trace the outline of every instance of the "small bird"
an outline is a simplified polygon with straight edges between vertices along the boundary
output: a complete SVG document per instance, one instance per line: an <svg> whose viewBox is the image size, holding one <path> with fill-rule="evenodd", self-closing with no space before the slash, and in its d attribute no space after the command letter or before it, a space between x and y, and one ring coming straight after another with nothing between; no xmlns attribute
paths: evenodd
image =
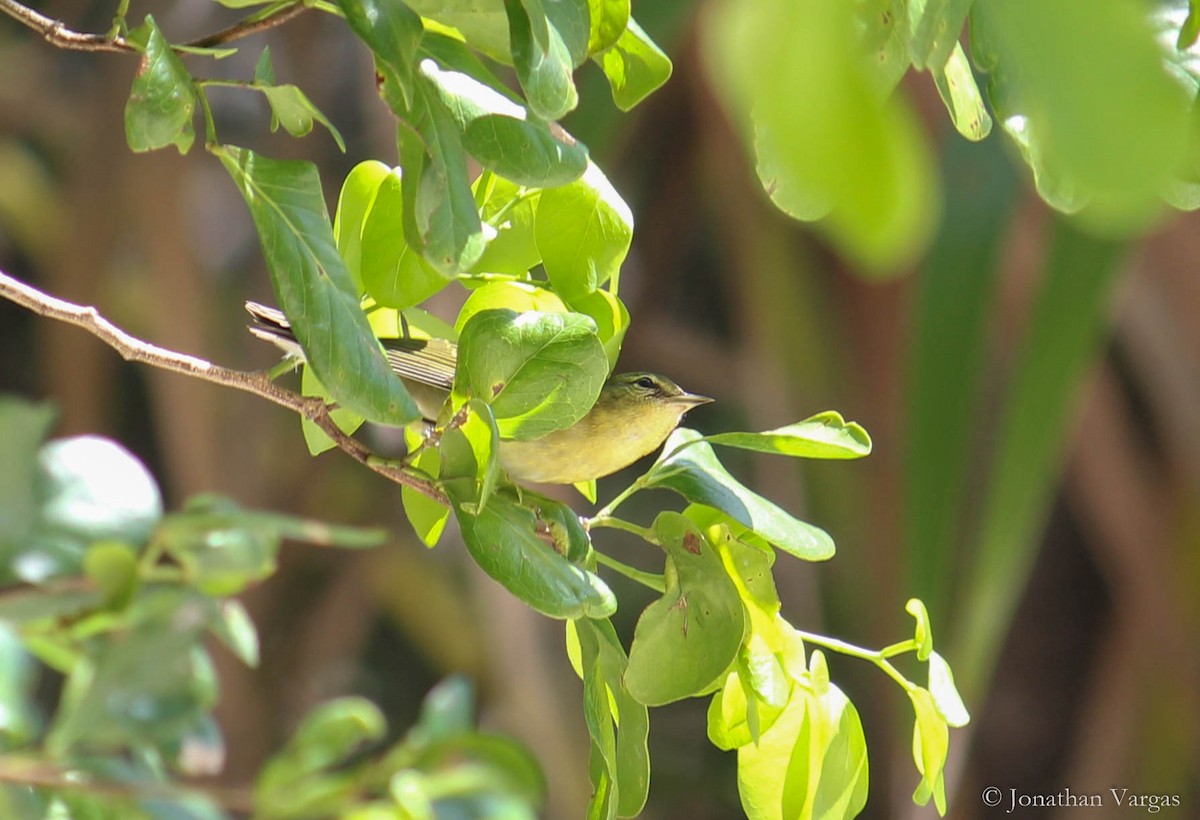
<svg viewBox="0 0 1200 820"><path fill-rule="evenodd" d="M525 483L572 484L600 478L622 469L660 446L688 410L714 400L685 391L667 377L647 372L634 372L611 375L590 411L572 426L530 441L501 440L499 452L500 465L513 480ZM425 419L434 422L454 382L457 346L446 339L381 339L389 365L401 378ZM282 311L249 301L245 306L255 322L248 329L256 336L274 344L290 356L302 360L303 354Z"/></svg>

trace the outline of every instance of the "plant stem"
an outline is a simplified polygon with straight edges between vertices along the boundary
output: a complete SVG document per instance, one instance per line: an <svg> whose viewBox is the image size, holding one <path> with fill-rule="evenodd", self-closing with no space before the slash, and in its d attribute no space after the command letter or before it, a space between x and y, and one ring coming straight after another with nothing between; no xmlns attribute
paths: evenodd
<svg viewBox="0 0 1200 820"><path fill-rule="evenodd" d="M589 529L608 527L631 533L656 546L660 545L656 535L651 529L640 526L628 521L608 515L589 518L587 524Z"/></svg>
<svg viewBox="0 0 1200 820"><path fill-rule="evenodd" d="M338 448L377 473L396 483L409 487L448 507L449 499L432 481L414 475L408 470L373 460L375 454L359 441L341 431L331 417L331 407L323 398L303 396L280 387L263 371L248 372L222 367L202 359L160 347L132 336L106 319L93 307L78 305L46 294L13 278L0 270L0 296L26 308L36 314L82 328L101 340L128 361L140 363L250 393L291 410L314 423L333 440Z"/></svg>
<svg viewBox="0 0 1200 820"><path fill-rule="evenodd" d="M598 563L615 571L634 581L660 593L665 593L665 580L662 575L641 571L605 554L594 551Z"/></svg>
<svg viewBox="0 0 1200 820"><path fill-rule="evenodd" d="M897 682L901 687L907 691L914 689L915 685L910 681L891 664L884 655L883 651L874 651L837 639L797 629L796 633L806 642L834 651L847 656L853 657L873 663Z"/></svg>

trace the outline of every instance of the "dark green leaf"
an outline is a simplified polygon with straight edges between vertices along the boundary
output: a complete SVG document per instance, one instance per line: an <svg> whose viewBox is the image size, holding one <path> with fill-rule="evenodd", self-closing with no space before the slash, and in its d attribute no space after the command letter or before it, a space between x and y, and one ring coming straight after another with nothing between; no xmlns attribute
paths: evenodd
<svg viewBox="0 0 1200 820"><path fill-rule="evenodd" d="M410 243L420 246L426 259L444 274L451 275L470 269L479 258L486 244L481 222L471 190L460 128L431 80L423 74L414 78L416 91L411 111L398 112L408 124L402 123L398 136L404 188L405 227Z"/></svg>
<svg viewBox="0 0 1200 820"><path fill-rule="evenodd" d="M399 308L407 308L418 304L443 288L450 281L431 266L419 252L408 244L403 227L403 206L402 183L398 172L393 172L381 179L361 230L361 272L363 288L380 305Z"/></svg>
<svg viewBox="0 0 1200 820"><path fill-rule="evenodd" d="M607 376L607 362L592 319L578 314L526 312L519 314L509 310L487 310L473 315L463 328L460 336L455 391L482 399L492 407L502 438L533 439L570 426L584 416L593 405Z"/></svg>
<svg viewBox="0 0 1200 820"><path fill-rule="evenodd" d="M671 60L649 37L633 19L629 18L627 28L622 31L614 44L592 57L601 67L609 83L614 102L621 111L629 111L669 79L673 69Z"/></svg>
<svg viewBox="0 0 1200 820"><path fill-rule="evenodd" d="M581 177L587 165L587 149L558 127L552 129L544 122L530 118L525 108L513 102L491 86L463 72L440 69L434 60L423 60L420 67L422 76L427 78L463 133L463 146L487 168L521 185L548 187L565 184Z"/></svg>
<svg viewBox="0 0 1200 820"><path fill-rule="evenodd" d="M464 147L486 167L519 184L538 187L551 187L566 184L579 178L586 170L588 154L586 148L560 131L556 133L543 125L535 125L523 120L497 114L480 116L469 123L464 134Z"/></svg>
<svg viewBox="0 0 1200 820"><path fill-rule="evenodd" d="M576 107L579 98L572 79L573 59L563 35L546 17L541 8L541 0L505 0L505 9L508 19L511 52L514 66L531 111L543 120L556 121ZM587 32L585 27L584 40L586 45Z"/></svg>
<svg viewBox="0 0 1200 820"><path fill-rule="evenodd" d="M624 677L628 660L610 621L582 619L570 623L567 630L576 637L579 652L580 672L585 688L585 716L591 740L593 761L592 774L596 793L589 808L589 816L634 817L642 811L648 794L650 768L647 748L648 714L646 707L635 700L625 686Z"/></svg>
<svg viewBox="0 0 1200 820"><path fill-rule="evenodd" d="M192 120L196 102L196 95L190 73L164 37L151 16L147 15L143 28L130 33L129 40L144 45L144 53L125 110L126 137L131 150L138 152L149 151L175 144L182 155L189 151L194 139Z"/></svg>
<svg viewBox="0 0 1200 820"><path fill-rule="evenodd" d="M633 224L632 212L595 164L590 163L582 178L570 184L542 192L537 212L535 235L547 274L557 293L569 302L595 291L611 278L615 280L631 243ZM615 283L610 289L617 290Z"/></svg>
<svg viewBox="0 0 1200 820"><path fill-rule="evenodd" d="M383 77L385 98L395 94L394 99L406 106L412 103L412 83L417 51L424 30L419 15L403 3L380 0L337 0L350 27L367 45L375 56L377 69Z"/></svg>
<svg viewBox="0 0 1200 820"><path fill-rule="evenodd" d="M1195 44L1200 36L1200 0L1189 0L1187 16L1180 27L1176 44L1176 48L1181 51L1189 49Z"/></svg>
<svg viewBox="0 0 1200 820"><path fill-rule="evenodd" d="M660 705L707 692L722 680L746 634L748 623L736 588L725 571L720 558L694 523L677 513L663 512L655 520L654 531L668 555L667 589L663 596L646 608L639 619L631 648L625 682L634 698L647 705Z"/></svg>
<svg viewBox="0 0 1200 820"><path fill-rule="evenodd" d="M776 505L745 487L730 475L716 458L711 448L696 431L679 427L665 442L662 454L648 474L648 486L669 488L691 501L717 508L782 550L805 560L826 560L834 554L834 542L823 530L794 518ZM677 447L685 444L689 445L676 454Z"/></svg>
<svg viewBox="0 0 1200 820"><path fill-rule="evenodd" d="M315 165L306 162L270 160L245 149L223 146L213 149L232 176L249 207L257 229L279 303L318 378L340 404L367 419L384 424L399 425L420 417L417 407L387 363L361 309L354 284L336 248Z"/></svg>
<svg viewBox="0 0 1200 820"><path fill-rule="evenodd" d="M451 485L447 489L455 503L455 513L468 549L481 568L517 597L544 614L556 618L605 617L615 610L616 602L610 590L597 576L570 563L537 536L535 515L503 493L494 493L486 508L478 516L462 509L462 502L473 503L473 498L457 498Z"/></svg>

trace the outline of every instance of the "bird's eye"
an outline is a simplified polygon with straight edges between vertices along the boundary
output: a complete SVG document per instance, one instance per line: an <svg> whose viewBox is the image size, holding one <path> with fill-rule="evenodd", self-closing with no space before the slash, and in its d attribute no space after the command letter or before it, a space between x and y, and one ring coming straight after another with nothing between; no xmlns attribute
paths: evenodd
<svg viewBox="0 0 1200 820"><path fill-rule="evenodd" d="M650 377L644 376L636 380L635 385L644 389L652 389L656 386L653 380Z"/></svg>

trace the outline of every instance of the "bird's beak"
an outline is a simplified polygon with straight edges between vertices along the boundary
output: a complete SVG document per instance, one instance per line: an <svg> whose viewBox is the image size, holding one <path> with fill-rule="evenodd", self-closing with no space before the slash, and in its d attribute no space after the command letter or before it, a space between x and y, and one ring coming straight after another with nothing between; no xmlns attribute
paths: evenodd
<svg viewBox="0 0 1200 820"><path fill-rule="evenodd" d="M714 402L714 399L706 396L684 392L681 396L675 397L674 401L688 409Z"/></svg>

